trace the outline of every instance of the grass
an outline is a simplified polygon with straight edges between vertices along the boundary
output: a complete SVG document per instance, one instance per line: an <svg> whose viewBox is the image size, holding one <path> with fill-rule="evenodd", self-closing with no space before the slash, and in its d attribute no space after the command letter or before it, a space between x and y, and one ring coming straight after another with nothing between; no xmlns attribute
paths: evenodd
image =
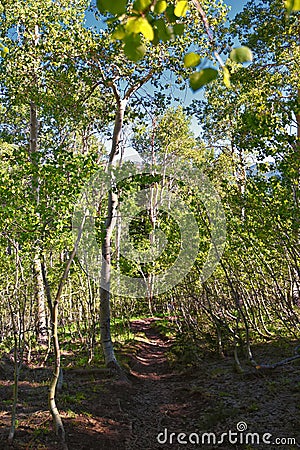
<svg viewBox="0 0 300 450"><path fill-rule="evenodd" d="M170 319L164 318L160 320L152 323L151 327L155 329L161 334L168 338L173 338L175 337L177 332L175 323L170 321Z"/></svg>
<svg viewBox="0 0 300 450"><path fill-rule="evenodd" d="M80 403L84 400L86 400L86 395L83 393L79 391L77 391L75 395L67 394L68 393L63 393L59 395L59 401L64 405L70 404L77 405L82 404Z"/></svg>
<svg viewBox="0 0 300 450"><path fill-rule="evenodd" d="M238 417L240 413L240 409L236 407L230 407L226 406L222 403L217 403L214 407L210 407L206 413L204 413L199 424L200 428L207 430L212 428L220 423L230 418Z"/></svg>

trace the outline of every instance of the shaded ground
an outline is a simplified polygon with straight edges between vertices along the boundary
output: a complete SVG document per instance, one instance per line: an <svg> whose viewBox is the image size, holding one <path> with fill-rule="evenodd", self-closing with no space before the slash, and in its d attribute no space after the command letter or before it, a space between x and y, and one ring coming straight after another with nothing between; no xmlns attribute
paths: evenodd
<svg viewBox="0 0 300 450"><path fill-rule="evenodd" d="M65 371L64 389L58 396L58 406L61 410L65 426L69 450L90 450L113 449L120 450L151 449L193 449L197 448L226 450L231 449L297 449L300 445L285 441L275 446L275 438L294 438L300 443L300 366L299 362L270 371L258 372L249 367L243 375L234 372L231 356L221 361L218 357L209 356L199 363L197 369L191 367L180 371L178 366L170 366L168 361L173 342L158 332L159 318L132 321L132 329L136 338L134 342L124 347L122 357L128 364L130 383L114 381L107 372L93 368ZM25 369L22 373L18 409L18 427L13 449L37 449L60 450L53 432L51 419L45 405L47 401L47 385L51 372L46 369ZM12 367L7 363L0 371L0 450L9 449L6 440L9 425L11 405ZM258 361L272 362L291 355L293 346L272 344L255 347L255 356ZM249 429L241 434L231 436L231 443L236 438L240 439L239 443L231 444L226 436L221 444L214 444L214 435L204 437L202 433L214 433L219 441L223 432L236 432L238 424ZM273 434L264 438L273 443L252 444L252 439L262 441L264 433ZM260 434L255 437L249 435L245 445L247 431ZM178 439L189 443L181 444L177 441L179 433L186 433L186 437L182 435ZM157 439L159 434L161 445ZM196 445L198 437L200 443Z"/></svg>

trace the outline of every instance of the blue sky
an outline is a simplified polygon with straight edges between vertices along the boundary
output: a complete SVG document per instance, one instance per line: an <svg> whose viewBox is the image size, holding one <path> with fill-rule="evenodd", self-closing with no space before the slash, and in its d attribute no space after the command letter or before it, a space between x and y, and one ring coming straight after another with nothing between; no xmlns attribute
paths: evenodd
<svg viewBox="0 0 300 450"><path fill-rule="evenodd" d="M244 0L239 1L237 0L224 0L225 3L231 6L231 9L230 16L233 17L239 12L243 9L243 7L246 3L246 1Z"/></svg>
<svg viewBox="0 0 300 450"><path fill-rule="evenodd" d="M229 17L233 19L237 13L241 12L242 11L244 6L247 2L247 0L240 0L242 1L234 0L224 0L224 4L225 3L231 7L231 10L229 14ZM203 95L204 93L203 89L199 91L196 93L192 93L192 92L188 87L184 93L185 94L184 103L187 104L191 102L192 100L203 99ZM192 121L192 128L194 132L196 135L201 131L201 127L197 124L197 122L194 118Z"/></svg>
<svg viewBox="0 0 300 450"><path fill-rule="evenodd" d="M235 15L237 13L241 11L246 2L246 0L240 0L242 1L234 0L224 0L225 3L231 6L230 18L231 17L232 19ZM96 22L92 14L88 13L87 16L87 20L86 22L88 26L92 26L96 24ZM94 0L92 0L92 3L95 3Z"/></svg>
<svg viewBox="0 0 300 450"><path fill-rule="evenodd" d="M181 98L181 104L185 104L185 105L189 104L192 100L203 99L203 90L198 91L197 93L193 93L190 89L187 83L187 88L182 92L178 93ZM248 0L240 0L242 1L234 0L223 0L227 5L231 6L231 10L229 14L229 18L234 18L235 15L242 10L247 1ZM102 26L97 22L92 14L88 13L86 17L86 25L91 27L95 26ZM192 129L197 136L201 132L201 128L194 118L192 121Z"/></svg>

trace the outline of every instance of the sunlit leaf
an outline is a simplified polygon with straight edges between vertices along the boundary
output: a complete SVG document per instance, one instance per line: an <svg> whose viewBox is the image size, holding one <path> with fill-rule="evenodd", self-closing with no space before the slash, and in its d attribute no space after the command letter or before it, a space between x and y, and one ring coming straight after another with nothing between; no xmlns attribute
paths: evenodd
<svg viewBox="0 0 300 450"><path fill-rule="evenodd" d="M236 48L231 51L230 55L230 59L235 62L240 63L249 62L253 60L253 56L252 52L248 47L244 46L242 47Z"/></svg>
<svg viewBox="0 0 300 450"><path fill-rule="evenodd" d="M129 33L133 33L135 34L142 33L147 40L152 41L154 38L154 32L152 27L146 18L142 17L133 17L135 18L130 18L125 26L126 32Z"/></svg>
<svg viewBox="0 0 300 450"><path fill-rule="evenodd" d="M146 18L142 18L140 27L140 31L144 36L147 40L152 41L154 38L154 32L152 27Z"/></svg>
<svg viewBox="0 0 300 450"><path fill-rule="evenodd" d="M184 0L179 0L176 5L174 11L175 16L179 17L183 17L186 15L188 8L188 2Z"/></svg>
<svg viewBox="0 0 300 450"><path fill-rule="evenodd" d="M184 66L187 68L192 67L196 67L200 62L200 56L197 54L193 52L189 53L184 56Z"/></svg>
<svg viewBox="0 0 300 450"><path fill-rule="evenodd" d="M289 14L290 13L293 11L299 11L300 9L300 0L285 0L285 6Z"/></svg>
<svg viewBox="0 0 300 450"><path fill-rule="evenodd" d="M228 89L231 88L230 72L229 71L226 66L225 68L224 66L223 71L223 80L225 85Z"/></svg>
<svg viewBox="0 0 300 450"><path fill-rule="evenodd" d="M216 79L218 75L218 71L209 67L198 72L193 73L190 77L190 86L191 88L194 92L198 90L207 84Z"/></svg>
<svg viewBox="0 0 300 450"><path fill-rule="evenodd" d="M9 51L8 47L7 47L0 43L0 52L2 57L5 57L9 52Z"/></svg>
<svg viewBox="0 0 300 450"><path fill-rule="evenodd" d="M154 7L154 13L157 14L162 14L167 8L167 2L164 0L159 0L161 1L157 1Z"/></svg>

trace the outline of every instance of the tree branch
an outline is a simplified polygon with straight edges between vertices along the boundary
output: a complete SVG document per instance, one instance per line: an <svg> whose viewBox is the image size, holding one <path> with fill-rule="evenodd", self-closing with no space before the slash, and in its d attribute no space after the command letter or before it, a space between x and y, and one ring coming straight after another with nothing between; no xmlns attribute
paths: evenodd
<svg viewBox="0 0 300 450"><path fill-rule="evenodd" d="M133 93L137 90L148 81L150 80L153 75L153 71L151 70L147 76L138 81L138 83L130 87L125 94L124 99L129 100L129 99Z"/></svg>

